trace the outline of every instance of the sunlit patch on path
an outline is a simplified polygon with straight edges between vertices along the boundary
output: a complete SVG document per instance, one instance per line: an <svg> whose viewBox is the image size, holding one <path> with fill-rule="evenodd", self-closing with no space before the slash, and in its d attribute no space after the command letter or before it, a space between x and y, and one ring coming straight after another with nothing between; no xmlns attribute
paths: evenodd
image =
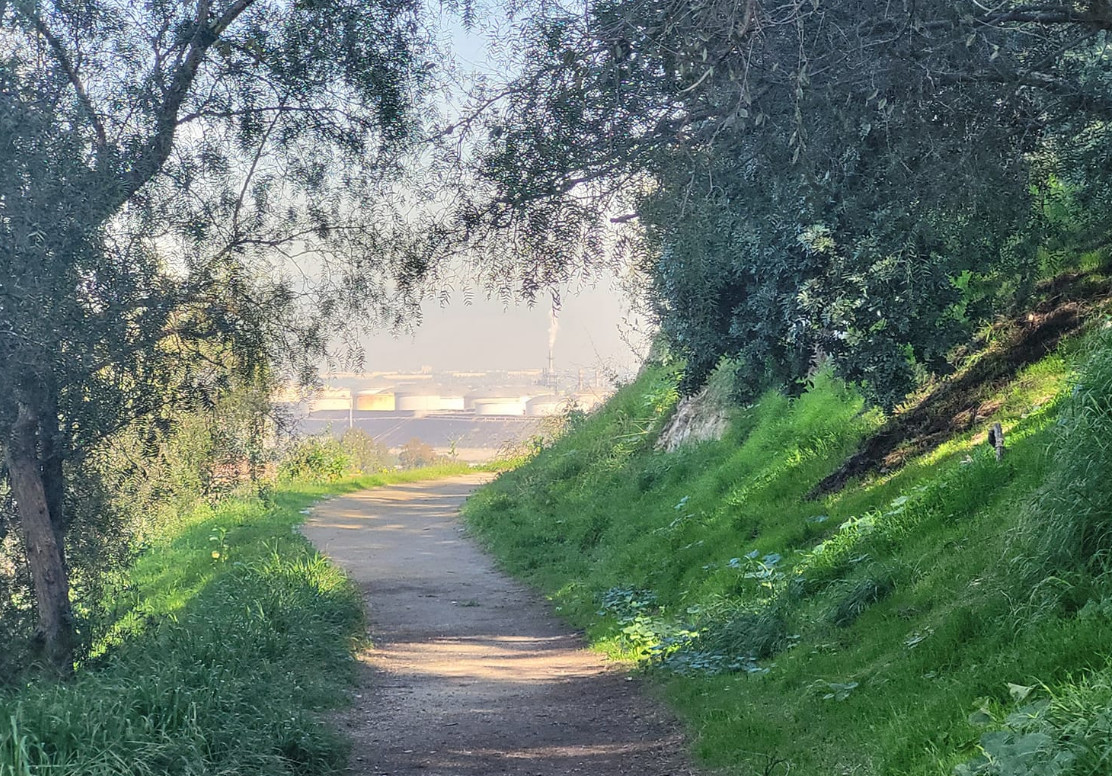
<svg viewBox="0 0 1112 776"><path fill-rule="evenodd" d="M360 656L366 669L353 709L342 718L355 743L350 772L376 776L485 776L492 774L551 776L558 774L684 776L695 773L686 762L677 724L630 681L552 617L533 594L494 570L490 561L465 538L457 521L458 506L484 476L472 476L384 488L339 498L317 507L304 528L306 535L349 572L367 596L374 647Z"/></svg>

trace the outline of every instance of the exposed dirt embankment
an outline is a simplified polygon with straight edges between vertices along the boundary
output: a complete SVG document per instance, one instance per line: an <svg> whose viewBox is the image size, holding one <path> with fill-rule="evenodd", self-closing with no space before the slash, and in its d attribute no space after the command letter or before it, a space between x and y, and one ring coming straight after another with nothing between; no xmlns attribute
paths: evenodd
<svg viewBox="0 0 1112 776"><path fill-rule="evenodd" d="M1064 338L1081 330L1098 308L1107 304L1112 293L1112 283L1108 279L1079 274L1066 274L1041 284L1037 290L1042 300L1031 310L1001 322L994 327L992 345L970 359L970 364L948 379L942 381L912 406L895 414L880 430L870 437L840 468L824 479L810 492L809 497L815 498L840 490L851 480L874 471L894 468L912 456L931 450L953 435L970 428L997 409L991 398L1024 367L1037 361L1055 349Z"/></svg>

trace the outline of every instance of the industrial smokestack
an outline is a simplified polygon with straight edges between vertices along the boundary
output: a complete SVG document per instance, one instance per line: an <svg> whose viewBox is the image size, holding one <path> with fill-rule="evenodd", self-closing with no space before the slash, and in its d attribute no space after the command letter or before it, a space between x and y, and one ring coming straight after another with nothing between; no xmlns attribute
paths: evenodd
<svg viewBox="0 0 1112 776"><path fill-rule="evenodd" d="M558 382L554 364L554 351L550 345L546 372L547 378L545 382L547 387L554 393L558 390Z"/></svg>
<svg viewBox="0 0 1112 776"><path fill-rule="evenodd" d="M559 327L558 314L558 300L554 295L549 313L550 320L548 330L548 352L547 375L546 385L554 394L558 389L556 372L554 365L554 350Z"/></svg>
<svg viewBox="0 0 1112 776"><path fill-rule="evenodd" d="M559 327L558 314L555 304L550 309L550 320L548 330L548 341L550 356L554 350Z"/></svg>

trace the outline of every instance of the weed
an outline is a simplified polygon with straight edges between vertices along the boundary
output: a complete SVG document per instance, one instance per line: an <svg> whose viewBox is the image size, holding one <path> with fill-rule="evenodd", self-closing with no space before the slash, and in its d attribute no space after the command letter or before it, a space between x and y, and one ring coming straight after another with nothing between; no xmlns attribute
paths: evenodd
<svg viewBox="0 0 1112 776"><path fill-rule="evenodd" d="M845 592L837 600L829 616L830 621L837 626L844 627L852 623L870 607L891 593L894 587L893 577L883 569L858 580L845 584Z"/></svg>
<svg viewBox="0 0 1112 776"><path fill-rule="evenodd" d="M998 712L985 703L970 716L970 723L976 726L994 728L979 736L978 757L956 766L954 776L1065 776L1105 773L1112 758L1112 673L1106 668L1085 681L1067 684L1051 697L1036 698L1034 687L1014 684L1007 685L1014 705Z"/></svg>
<svg viewBox="0 0 1112 776"><path fill-rule="evenodd" d="M12 715L6 728L0 730L0 776L31 776L32 763L36 758L30 751L31 747L27 737L21 733L17 715Z"/></svg>

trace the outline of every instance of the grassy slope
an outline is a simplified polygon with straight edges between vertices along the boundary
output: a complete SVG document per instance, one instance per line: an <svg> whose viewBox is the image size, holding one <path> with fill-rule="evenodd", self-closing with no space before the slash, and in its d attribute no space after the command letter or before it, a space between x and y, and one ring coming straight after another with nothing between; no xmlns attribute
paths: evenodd
<svg viewBox="0 0 1112 776"><path fill-rule="evenodd" d="M1017 532L1048 466L1063 394L1075 357L1054 354L1023 371L999 397L1004 402L994 417L893 473L861 482L819 502L802 497L880 422L851 392L825 376L794 403L773 394L737 414L728 438L666 454L651 451L653 436L667 407L673 379L663 368L650 369L605 407L527 465L504 476L472 498L466 509L470 526L510 570L543 589L569 618L605 648L648 662L663 660L678 672L660 672L663 690L692 725L698 753L713 765L735 766L737 773L848 774L944 774L976 755L981 735L998 727L1025 687L1034 687L1023 701L1054 697L1056 709L1110 694L1103 670L1112 651L1112 616L1085 601L1099 594L1099 580L1065 570L1034 586L1014 559L1024 553ZM986 764L977 773L1057 773L1033 769L1052 755L1053 743L1025 737L1038 752L1017 755L1016 766ZM1003 421L1009 454L998 464L983 439L992 420Z"/></svg>
<svg viewBox="0 0 1112 776"><path fill-rule="evenodd" d="M338 772L346 764L346 744L318 720L318 712L344 702L353 671L351 648L362 635L362 605L357 590L296 531L306 507L322 497L393 482L459 472L458 465L322 485L293 484L279 489L267 502L232 498L213 507L199 507L176 523L161 540L138 560L112 608L110 628L73 683L38 681L0 698L0 776L22 776L42 772L96 776L103 774L309 774Z"/></svg>

